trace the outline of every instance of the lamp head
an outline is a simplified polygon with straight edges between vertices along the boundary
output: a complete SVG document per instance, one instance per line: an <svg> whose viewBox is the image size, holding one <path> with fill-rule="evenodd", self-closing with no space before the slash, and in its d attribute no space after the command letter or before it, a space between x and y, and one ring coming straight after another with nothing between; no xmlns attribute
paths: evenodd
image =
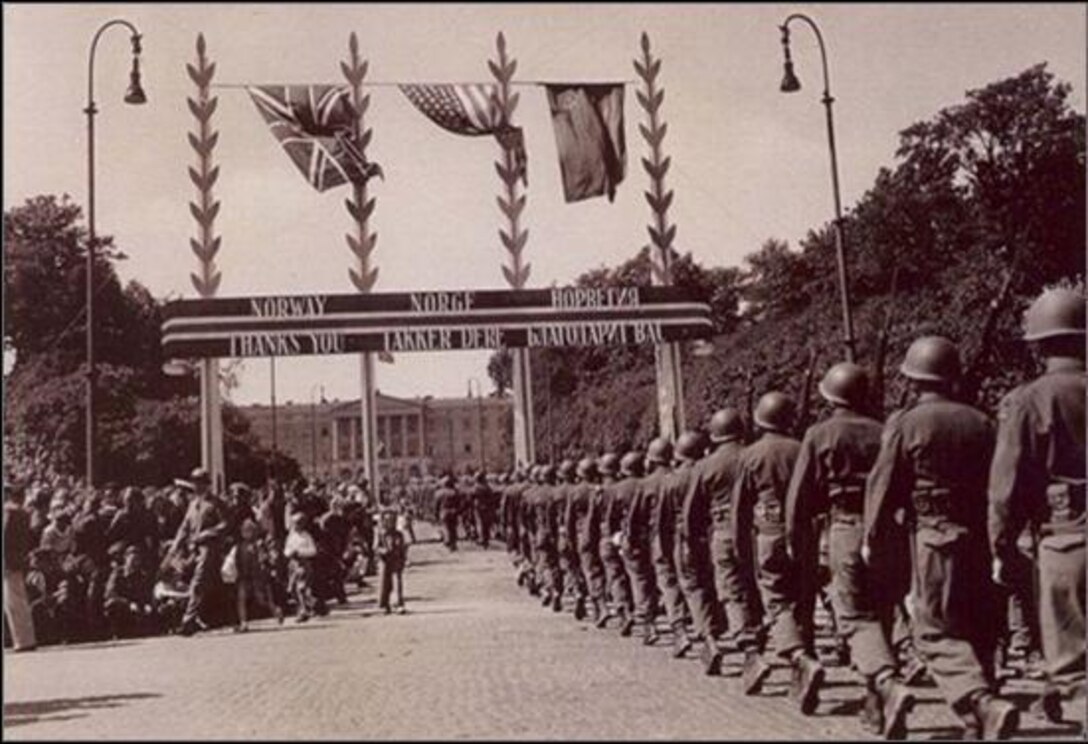
<svg viewBox="0 0 1088 744"><path fill-rule="evenodd" d="M784 25L780 27L782 34L782 42L784 54L784 76L780 86L780 91L788 93L800 90L801 86L799 79L795 75L790 52L789 39L789 32L788 25Z"/></svg>
<svg viewBox="0 0 1088 744"><path fill-rule="evenodd" d="M786 60L784 67L784 75L780 87L780 91L786 93L795 92L801 89L801 84L799 80L795 75L792 61Z"/></svg>
<svg viewBox="0 0 1088 744"><path fill-rule="evenodd" d="M130 84L127 92L124 98L124 102L129 104L138 105L146 103L146 95L141 84L141 77L139 67L139 56L133 56L133 66L130 75Z"/></svg>

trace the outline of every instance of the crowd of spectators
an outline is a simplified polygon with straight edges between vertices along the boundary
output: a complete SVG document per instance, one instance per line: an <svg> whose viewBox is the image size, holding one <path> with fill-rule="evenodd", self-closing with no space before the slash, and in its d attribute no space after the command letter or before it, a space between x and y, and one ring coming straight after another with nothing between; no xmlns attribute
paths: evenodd
<svg viewBox="0 0 1088 744"><path fill-rule="evenodd" d="M36 645L94 641L167 633L191 634L211 627L232 625L236 632L246 632L250 619L274 616L281 622L292 614L298 623L329 612L330 603L347 603L347 584L363 585L364 578L377 572L384 522L414 542L413 517L433 489L430 480L383 487L373 495L365 480L348 477L330 483L300 481L254 489L237 482L220 494L213 493L207 474L198 468L188 478L160 488L118 487L87 488L78 481L63 477L6 472L4 488L5 610L4 643L22 647L11 627L20 623L11 613L9 592L24 590Z"/></svg>

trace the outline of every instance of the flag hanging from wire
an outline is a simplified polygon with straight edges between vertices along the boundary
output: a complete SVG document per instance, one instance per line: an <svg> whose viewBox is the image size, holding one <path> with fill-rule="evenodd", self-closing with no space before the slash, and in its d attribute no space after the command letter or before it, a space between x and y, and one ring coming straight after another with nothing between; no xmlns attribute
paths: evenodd
<svg viewBox="0 0 1088 744"><path fill-rule="evenodd" d="M523 183L527 185L527 160L522 129L508 125L502 116L498 100L499 86L494 84L401 84L399 89L417 109L440 127L454 133L469 136L494 135L504 149L512 152L516 171Z"/></svg>
<svg viewBox="0 0 1088 744"><path fill-rule="evenodd" d="M367 162L352 133L357 116L351 101L351 89L347 86L321 85L270 85L247 87L247 91L272 133L298 168L314 188L321 192L345 183L364 184L373 176L385 177L378 163Z"/></svg>
<svg viewBox="0 0 1088 744"><path fill-rule="evenodd" d="M559 156L565 198L566 202L574 202L604 194L612 201L618 184L624 179L626 165L626 152L623 115L624 86L620 84L546 84L546 89Z"/></svg>

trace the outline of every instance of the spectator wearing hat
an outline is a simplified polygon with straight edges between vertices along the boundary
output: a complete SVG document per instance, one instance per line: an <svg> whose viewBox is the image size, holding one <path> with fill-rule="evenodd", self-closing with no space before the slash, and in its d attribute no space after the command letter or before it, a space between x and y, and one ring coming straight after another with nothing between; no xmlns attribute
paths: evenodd
<svg viewBox="0 0 1088 744"><path fill-rule="evenodd" d="M154 578L142 560L141 549L138 545L132 544L122 547L123 543L119 541L112 545L110 551L114 559L114 565L105 589L104 609L112 637L116 639L141 636L150 632L154 627L155 618L153 592Z"/></svg>
<svg viewBox="0 0 1088 744"><path fill-rule="evenodd" d="M33 650L37 644L30 605L27 594L26 577L29 566L28 555L32 547L29 514L20 506L23 496L22 489L12 484L4 484L3 541L4 558L3 571L3 596L5 621L13 643L14 650L18 652Z"/></svg>
<svg viewBox="0 0 1088 744"><path fill-rule="evenodd" d="M54 553L59 565L63 564L64 560L74 551L74 532L71 511L67 504L54 498L49 511L50 522L42 532L40 547L50 550Z"/></svg>
<svg viewBox="0 0 1088 744"><path fill-rule="evenodd" d="M212 593L219 582L220 570L223 558L224 537L229 527L223 505L210 491L210 478L204 468L197 468L192 471L189 481L178 481L179 485L191 490L192 494L188 509L176 535L170 553L176 552L185 544L196 557L190 587L189 599L179 631L182 635L190 636L199 630L208 628L207 616L209 612Z"/></svg>

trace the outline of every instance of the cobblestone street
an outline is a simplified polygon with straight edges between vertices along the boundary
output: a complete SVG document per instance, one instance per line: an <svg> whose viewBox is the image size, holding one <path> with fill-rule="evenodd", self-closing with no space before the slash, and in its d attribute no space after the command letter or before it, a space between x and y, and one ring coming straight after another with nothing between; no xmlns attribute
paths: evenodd
<svg viewBox="0 0 1088 744"><path fill-rule="evenodd" d="M723 678L705 678L696 659L673 661L666 647L644 649L638 642L544 610L514 585L507 557L497 546L486 552L469 545L452 556L434 541L412 547L405 583L409 615L385 617L376 610L373 583L347 605L307 624L258 622L246 636L224 629L192 638L170 637L42 649L27 655L4 654L4 734L8 739L466 738L731 738L858 738L862 732L853 715L859 689L846 669L833 668L816 717L802 717L786 699L786 672L775 672L767 696L748 698L739 694L737 656L727 657ZM911 738L954 738L959 730L933 688L923 689L911 726ZM1024 714L1021 738L1076 738L1081 728L1075 724L1053 725ZM1066 718L1084 719L1084 703L1066 704ZM434 537L425 525L420 537Z"/></svg>

